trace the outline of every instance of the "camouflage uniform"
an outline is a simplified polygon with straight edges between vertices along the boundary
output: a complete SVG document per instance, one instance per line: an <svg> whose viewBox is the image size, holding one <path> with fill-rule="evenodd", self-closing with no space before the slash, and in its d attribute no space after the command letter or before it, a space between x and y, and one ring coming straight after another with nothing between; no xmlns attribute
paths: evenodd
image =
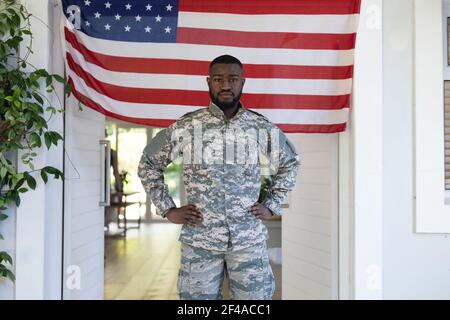
<svg viewBox="0 0 450 320"><path fill-rule="evenodd" d="M164 182L163 173L167 165L180 156L183 160L183 178L185 185L188 203L195 204L203 216L203 224L195 227L184 224L179 238L182 243L196 249L209 251L213 254L242 250L264 244L268 237L265 225L248 210L258 199L260 193L262 169L270 169L264 174L272 174L272 182L267 195L262 204L271 210L274 215L282 215L281 205L285 199L288 191L292 190L295 184L299 163L299 159L294 147L283 133L264 116L245 108L241 105L234 117L228 119L219 107L211 102L210 107L185 114L173 124L158 133L144 150L139 166L138 173L144 187L157 209L158 213L164 217L169 209L176 206L168 191L168 187ZM183 261L189 261L189 257L183 256L180 278L184 273ZM261 255L263 249L255 251ZM183 252L193 252L184 248Z"/></svg>

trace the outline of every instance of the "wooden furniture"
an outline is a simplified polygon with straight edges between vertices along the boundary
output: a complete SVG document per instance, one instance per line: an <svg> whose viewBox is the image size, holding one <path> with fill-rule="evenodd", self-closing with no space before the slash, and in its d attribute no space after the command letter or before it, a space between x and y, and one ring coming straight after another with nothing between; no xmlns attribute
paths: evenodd
<svg viewBox="0 0 450 320"><path fill-rule="evenodd" d="M140 228L141 218L139 214L138 221L138 227L129 227L127 224L128 217L127 216L127 207L134 205L139 204L139 213L142 203L139 196L139 201L128 201L128 197L133 196L131 195L139 194L139 192L117 192L111 194L110 208L117 210L117 228L122 229L121 233L126 237L127 230L131 228ZM122 227L120 221L120 215L124 216L123 217L123 222Z"/></svg>

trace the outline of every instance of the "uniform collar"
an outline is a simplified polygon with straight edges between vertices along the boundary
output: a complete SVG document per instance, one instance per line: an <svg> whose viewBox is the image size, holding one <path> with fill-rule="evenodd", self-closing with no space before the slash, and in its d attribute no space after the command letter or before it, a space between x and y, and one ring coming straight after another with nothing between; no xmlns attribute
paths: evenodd
<svg viewBox="0 0 450 320"><path fill-rule="evenodd" d="M230 119L227 119L225 115L221 109L215 104L212 102L210 102L209 111L214 115L218 117L223 118L226 120L231 120L237 118L246 111L246 109L240 101L238 110L234 116Z"/></svg>

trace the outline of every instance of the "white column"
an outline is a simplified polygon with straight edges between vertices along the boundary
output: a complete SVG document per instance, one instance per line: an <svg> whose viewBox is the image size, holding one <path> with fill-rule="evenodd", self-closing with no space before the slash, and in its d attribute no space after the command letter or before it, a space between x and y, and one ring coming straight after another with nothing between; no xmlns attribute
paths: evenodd
<svg viewBox="0 0 450 320"><path fill-rule="evenodd" d="M360 21L357 38L355 56L355 69L351 135L353 144L353 214L353 274L351 279L353 288L353 299L382 299L382 291L382 188L383 159L382 142L382 99L383 95L382 86L382 0L367 0L362 2Z"/></svg>

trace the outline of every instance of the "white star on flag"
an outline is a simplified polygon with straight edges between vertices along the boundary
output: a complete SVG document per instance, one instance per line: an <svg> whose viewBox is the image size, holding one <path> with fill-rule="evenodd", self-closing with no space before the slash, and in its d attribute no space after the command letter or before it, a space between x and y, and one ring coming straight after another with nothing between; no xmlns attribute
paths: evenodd
<svg viewBox="0 0 450 320"><path fill-rule="evenodd" d="M101 15L98 11L94 14L96 19L97 17L98 19L102 16Z"/></svg>
<svg viewBox="0 0 450 320"><path fill-rule="evenodd" d="M151 11L152 6L149 4L147 4L146 9L146 11Z"/></svg>
<svg viewBox="0 0 450 320"><path fill-rule="evenodd" d="M148 33L150 33L151 29L149 26L146 26L145 28L145 32Z"/></svg>
<svg viewBox="0 0 450 320"><path fill-rule="evenodd" d="M85 21L85 24L88 28L90 25L89 21Z"/></svg>
<svg viewBox="0 0 450 320"><path fill-rule="evenodd" d="M85 5L86 6L90 6L91 1L87 0L84 1Z"/></svg>
<svg viewBox="0 0 450 320"><path fill-rule="evenodd" d="M135 17L136 21L136 22L140 22L142 17L138 15Z"/></svg>
<svg viewBox="0 0 450 320"><path fill-rule="evenodd" d="M126 9L127 10L131 10L132 5L128 3L128 4L125 5Z"/></svg>
<svg viewBox="0 0 450 320"><path fill-rule="evenodd" d="M166 7L167 12L168 11L172 11L173 5L172 7L169 3Z"/></svg>
<svg viewBox="0 0 450 320"><path fill-rule="evenodd" d="M158 13L158 16L155 17L156 21L157 22L161 22L162 18Z"/></svg>
<svg viewBox="0 0 450 320"><path fill-rule="evenodd" d="M105 30L110 30L111 28L112 27L108 24L106 24L105 26L104 24Z"/></svg>
<svg viewBox="0 0 450 320"><path fill-rule="evenodd" d="M165 29L165 33L170 33L171 31L171 29L168 25Z"/></svg>
<svg viewBox="0 0 450 320"><path fill-rule="evenodd" d="M120 20L121 18L121 16L117 13L115 16L115 20Z"/></svg>
<svg viewBox="0 0 450 320"><path fill-rule="evenodd" d="M131 27L130 27L127 25L128 26L124 27L126 32L130 32Z"/></svg>
<svg viewBox="0 0 450 320"><path fill-rule="evenodd" d="M105 8L111 8L111 3L107 2L105 4Z"/></svg>

